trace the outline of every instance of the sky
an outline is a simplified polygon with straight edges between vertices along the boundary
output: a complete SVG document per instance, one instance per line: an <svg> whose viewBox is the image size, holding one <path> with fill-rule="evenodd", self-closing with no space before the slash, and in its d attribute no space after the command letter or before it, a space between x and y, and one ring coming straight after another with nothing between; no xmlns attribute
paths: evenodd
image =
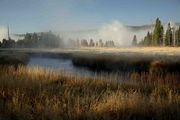
<svg viewBox="0 0 180 120"><path fill-rule="evenodd" d="M109 23L116 20L126 25L141 25L153 23L153 22L158 16L163 22L167 22L171 21L176 22L180 22L180 0L0 0L0 26L6 27L8 23L13 33L39 32L40 31L57 30L64 31L73 30L92 29L96 29L104 24Z"/></svg>

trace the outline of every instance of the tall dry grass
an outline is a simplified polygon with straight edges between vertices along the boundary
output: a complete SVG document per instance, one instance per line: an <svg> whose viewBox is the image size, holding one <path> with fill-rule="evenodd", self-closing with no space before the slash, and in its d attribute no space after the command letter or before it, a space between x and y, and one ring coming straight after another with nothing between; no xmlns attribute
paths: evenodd
<svg viewBox="0 0 180 120"><path fill-rule="evenodd" d="M74 120L81 119L94 120L98 119L111 120L133 120L137 119L148 120L180 120L180 90L178 74L168 74L165 76L155 76L144 73L145 74L131 73L125 77L122 75L118 75L115 77L107 77L102 74L102 76L88 77L83 77L61 73L57 73L50 70L46 70L39 68L28 68L21 66L17 68L8 66L4 67L0 67L0 119L20 119L29 120L27 119L52 120ZM118 78L120 79L127 78L126 82L117 82ZM112 81L116 77L116 82Z"/></svg>

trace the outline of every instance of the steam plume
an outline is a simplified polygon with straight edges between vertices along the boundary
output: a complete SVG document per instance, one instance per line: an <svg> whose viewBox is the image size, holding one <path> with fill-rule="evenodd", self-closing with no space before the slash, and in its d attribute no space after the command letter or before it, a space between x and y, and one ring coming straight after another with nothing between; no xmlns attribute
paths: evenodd
<svg viewBox="0 0 180 120"><path fill-rule="evenodd" d="M7 38L7 28L0 26L0 40L1 42L3 38Z"/></svg>

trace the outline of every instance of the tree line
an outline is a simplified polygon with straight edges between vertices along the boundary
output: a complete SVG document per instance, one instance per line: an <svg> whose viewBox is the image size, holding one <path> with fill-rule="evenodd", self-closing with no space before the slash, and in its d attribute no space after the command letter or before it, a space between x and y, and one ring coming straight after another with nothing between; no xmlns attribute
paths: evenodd
<svg viewBox="0 0 180 120"><path fill-rule="evenodd" d="M0 43L0 47L3 48L53 48L62 47L63 45L64 44L62 39L58 36L57 36L50 31L49 32L35 33L26 33L24 38L20 40L15 41L10 38L7 40L8 39L3 39L1 44L1 41Z"/></svg>
<svg viewBox="0 0 180 120"><path fill-rule="evenodd" d="M135 46L180 46L180 26L176 31L175 27L171 27L171 25L169 22L166 30L165 30L159 18L156 19L155 27L153 31L154 32L148 32L146 36L145 35L144 39L139 42L137 42L137 38L135 34L132 41L132 45Z"/></svg>
<svg viewBox="0 0 180 120"><path fill-rule="evenodd" d="M23 39L17 40L17 41L10 39L12 38L7 39L3 39L1 43L0 41L0 47L3 48L55 48L68 46L71 47L115 47L115 45L114 41L110 40L103 42L103 40L101 39L97 42L96 42L92 39L89 40L89 43L87 39L78 40L74 40L70 39L69 38L67 46L64 42L63 39L58 36L57 36L50 31L49 32L35 33L26 33Z"/></svg>
<svg viewBox="0 0 180 120"><path fill-rule="evenodd" d="M115 44L113 40L109 40L104 42L103 41L101 38L100 40L96 42L92 39L91 38L88 43L88 40L84 39L81 40L77 39L79 40L74 40L70 39L68 43L70 46L75 47L115 47Z"/></svg>
<svg viewBox="0 0 180 120"><path fill-rule="evenodd" d="M88 41L84 39L85 40L81 40L81 46L85 47L89 47L87 46L92 47L115 47L114 41L113 40L109 40L104 42L103 41L101 38L98 42L94 42L93 39L90 39L90 41L88 45Z"/></svg>

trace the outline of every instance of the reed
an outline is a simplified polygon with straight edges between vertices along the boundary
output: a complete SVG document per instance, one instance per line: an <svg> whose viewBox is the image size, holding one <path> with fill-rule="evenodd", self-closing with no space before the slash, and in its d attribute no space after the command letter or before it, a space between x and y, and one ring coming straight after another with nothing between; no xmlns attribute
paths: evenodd
<svg viewBox="0 0 180 120"><path fill-rule="evenodd" d="M69 74L62 72L56 72L38 67L32 68L27 68L23 66L18 66L16 69L12 66L1 66L0 73L0 118L3 119L34 119L45 120L72 119L81 119L94 120L98 119L111 120L121 119L126 120L131 120L138 119L145 120L149 119L162 120L180 120L180 75L175 73L168 73L165 75L157 75L146 73L130 73L125 75L121 74L111 75L99 75L92 77L83 77ZM122 80L126 78L126 81Z"/></svg>

